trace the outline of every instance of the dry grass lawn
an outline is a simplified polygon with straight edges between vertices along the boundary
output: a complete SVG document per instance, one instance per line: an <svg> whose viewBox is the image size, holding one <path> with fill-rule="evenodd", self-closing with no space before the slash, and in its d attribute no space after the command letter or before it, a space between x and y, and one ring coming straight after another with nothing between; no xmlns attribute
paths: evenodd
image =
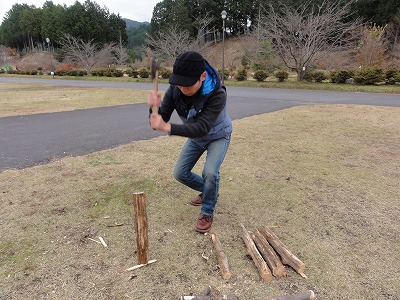
<svg viewBox="0 0 400 300"><path fill-rule="evenodd" d="M53 112L101 107L137 103L147 101L148 92L130 89L93 88L85 87L74 87L51 85L4 83L0 83L0 92L1 96L0 101L0 117Z"/></svg>
<svg viewBox="0 0 400 300"><path fill-rule="evenodd" d="M298 107L234 121L234 132L230 149L221 171L221 190L213 230L219 237L229 260L233 277L227 282L221 278L209 235L196 234L193 229L199 209L189 205L188 200L195 194L172 179L172 169L184 139L176 137L164 137L134 143L80 157L68 157L44 165L21 170L11 170L0 173L0 299L177 299L182 295L201 292L207 285L212 285L222 293L235 294L242 299L269 299L275 296L297 293L309 289L314 290L318 299L400 299L400 244L399 201L400 179L400 108L331 105L326 106ZM304 279L288 267L286 278L275 278L269 283L262 282L253 263L248 257L241 236L240 222L252 231L259 225L270 226L274 231L305 264L308 279ZM153 265L128 273L125 269L137 264L136 246L133 222L132 192L146 192L149 227L150 258L159 260ZM90 240L104 237L108 248Z"/></svg>

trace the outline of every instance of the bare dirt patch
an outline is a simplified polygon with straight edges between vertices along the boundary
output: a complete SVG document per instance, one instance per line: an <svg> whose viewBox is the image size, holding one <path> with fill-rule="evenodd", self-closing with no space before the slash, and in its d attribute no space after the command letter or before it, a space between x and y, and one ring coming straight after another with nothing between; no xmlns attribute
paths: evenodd
<svg viewBox="0 0 400 300"><path fill-rule="evenodd" d="M195 233L193 229L199 210L187 202L195 194L172 179L173 164L185 139L174 137L164 137L130 144L80 157L66 158L41 166L20 170L11 170L0 173L0 299L177 299L181 294L199 293L210 283L225 294L235 294L242 299L268 299L278 295L295 293L310 289L315 291L318 299L400 299L400 238L399 234L400 142L400 108L334 105L330 106L298 107L235 121L231 147L222 169L221 190L213 230L219 237L230 262L233 275L230 281L222 281L213 252L210 237ZM271 226L274 231L305 264L308 279L304 279L289 268L287 278L274 278L270 284L262 282L253 263L246 254L239 223L243 223L250 230L260 225ZM123 271L137 263L135 236L133 224L132 192L146 192L149 223L150 258L159 260L154 264L131 273ZM99 236L103 236L109 247L93 242ZM110 228L116 222L124 225Z"/></svg>

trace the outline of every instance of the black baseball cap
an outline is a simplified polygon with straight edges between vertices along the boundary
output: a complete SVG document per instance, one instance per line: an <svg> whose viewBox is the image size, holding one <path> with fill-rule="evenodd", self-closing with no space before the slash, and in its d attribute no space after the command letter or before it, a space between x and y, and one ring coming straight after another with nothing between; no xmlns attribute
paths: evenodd
<svg viewBox="0 0 400 300"><path fill-rule="evenodd" d="M206 69L206 64L205 60L202 55L197 52L193 51L187 51L178 55L173 66L173 72L170 76L169 81L170 84L187 87L195 84L199 80L200 76Z"/></svg>

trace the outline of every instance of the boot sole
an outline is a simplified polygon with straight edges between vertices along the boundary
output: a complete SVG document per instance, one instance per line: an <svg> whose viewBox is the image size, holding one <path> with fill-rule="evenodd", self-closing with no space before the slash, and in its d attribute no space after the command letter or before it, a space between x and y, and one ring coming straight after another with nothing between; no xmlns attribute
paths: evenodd
<svg viewBox="0 0 400 300"><path fill-rule="evenodd" d="M201 229L199 229L196 227L195 226L195 231L201 233L206 233L210 231L211 230L211 226L210 228L205 230Z"/></svg>

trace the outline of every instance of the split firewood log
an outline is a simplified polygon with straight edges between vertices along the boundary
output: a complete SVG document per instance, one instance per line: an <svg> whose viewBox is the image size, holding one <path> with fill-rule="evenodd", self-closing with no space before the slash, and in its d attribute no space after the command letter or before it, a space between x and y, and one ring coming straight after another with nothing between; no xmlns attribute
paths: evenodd
<svg viewBox="0 0 400 300"><path fill-rule="evenodd" d="M270 244L280 256L282 260L282 263L290 266L300 274L304 279L308 277L304 274L305 264L290 251L279 239L271 230L263 226L262 226L257 229L267 240Z"/></svg>
<svg viewBox="0 0 400 300"><path fill-rule="evenodd" d="M222 278L226 280L230 279L232 275L229 268L229 265L227 257L223 251L222 246L216 234L212 233L211 238L213 243L215 255L216 255L219 266L221 273Z"/></svg>
<svg viewBox="0 0 400 300"><path fill-rule="evenodd" d="M250 256L251 256L258 270L260 275L266 282L270 282L272 279L272 275L268 267L268 266L261 255L252 239L243 224L241 224L242 230L242 237L245 243Z"/></svg>
<svg viewBox="0 0 400 300"><path fill-rule="evenodd" d="M256 231L254 235L252 236L255 243L258 249L269 267L272 272L273 275L277 277L287 276L287 274L285 268L282 263L275 251L268 242L266 238L257 230Z"/></svg>

